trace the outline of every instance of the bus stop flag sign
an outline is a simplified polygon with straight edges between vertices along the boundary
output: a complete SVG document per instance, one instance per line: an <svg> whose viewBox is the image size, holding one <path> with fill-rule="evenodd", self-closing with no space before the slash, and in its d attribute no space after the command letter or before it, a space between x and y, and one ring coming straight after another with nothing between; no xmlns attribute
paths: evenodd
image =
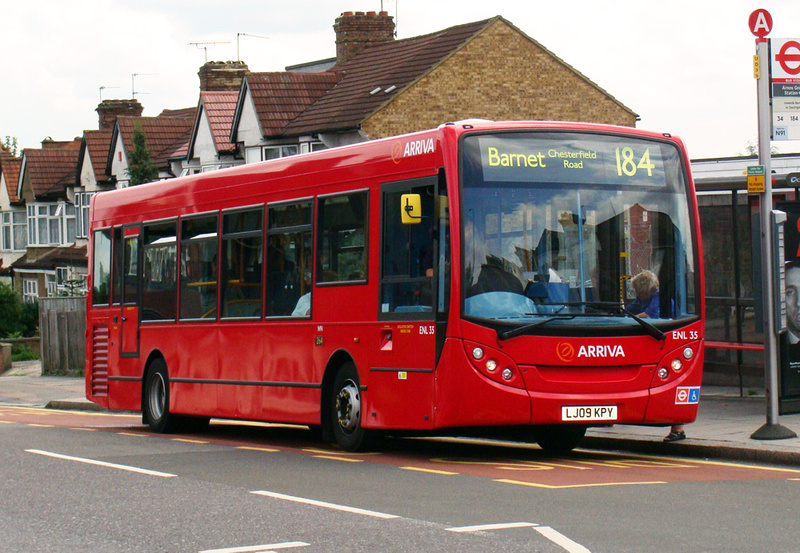
<svg viewBox="0 0 800 553"><path fill-rule="evenodd" d="M770 46L772 59L770 76L771 81L773 140L800 140L800 39L770 39Z"/></svg>
<svg viewBox="0 0 800 553"><path fill-rule="evenodd" d="M751 33L755 35L760 40L764 40L766 36L770 33L773 23L770 13L764 9L757 9L751 13L748 22Z"/></svg>

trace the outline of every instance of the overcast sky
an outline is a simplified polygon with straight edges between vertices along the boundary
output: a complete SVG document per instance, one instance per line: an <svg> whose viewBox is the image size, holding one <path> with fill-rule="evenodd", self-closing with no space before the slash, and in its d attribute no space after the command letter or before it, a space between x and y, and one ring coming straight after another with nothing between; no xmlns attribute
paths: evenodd
<svg viewBox="0 0 800 553"><path fill-rule="evenodd" d="M752 75L753 36L748 30L748 16L755 8L767 8L775 21L770 38L800 38L800 0L669 0L547 0L279 0L35 0L0 0L0 51L3 55L0 83L0 137L17 136L20 148L40 146L41 139L69 140L97 127L96 108L101 99L132 98L133 85L147 117L168 109L196 106L199 89L197 71L206 60L206 51L190 43L223 42L207 48L208 62L237 59L237 34L246 33L238 39L239 57L254 71L279 71L290 65L336 56L332 23L343 11L388 11L396 20L399 39L426 34L455 25L501 15L641 116L638 127L682 136L693 159L744 154L757 138L756 83ZM772 143L783 153L800 152L800 141Z"/></svg>

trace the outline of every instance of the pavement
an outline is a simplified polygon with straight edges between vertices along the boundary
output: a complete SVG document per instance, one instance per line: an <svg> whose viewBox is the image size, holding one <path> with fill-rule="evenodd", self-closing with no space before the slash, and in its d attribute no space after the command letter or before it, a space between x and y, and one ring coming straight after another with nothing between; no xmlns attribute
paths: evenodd
<svg viewBox="0 0 800 553"><path fill-rule="evenodd" d="M763 391L748 397L741 397L739 388L703 387L697 420L685 428L687 439L673 443L662 443L669 428L620 425L590 429L580 447L586 449L654 454L668 456L695 457L784 465L800 465L800 437L760 440L752 439L751 435L767 423L767 403ZM13 362L11 369L0 375L0 405L22 406L66 410L105 411L101 407L85 399L85 385L83 377L42 376L40 361ZM800 413L778 417L780 426L800 436Z"/></svg>

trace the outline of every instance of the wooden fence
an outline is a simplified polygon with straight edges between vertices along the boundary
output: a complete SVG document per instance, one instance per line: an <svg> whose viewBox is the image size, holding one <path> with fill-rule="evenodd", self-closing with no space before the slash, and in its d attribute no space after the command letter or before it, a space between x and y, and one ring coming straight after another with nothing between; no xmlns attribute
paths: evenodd
<svg viewBox="0 0 800 553"><path fill-rule="evenodd" d="M75 376L84 374L85 360L86 299L82 297L50 297L39 299L39 328L41 343L42 375L66 375Z"/></svg>

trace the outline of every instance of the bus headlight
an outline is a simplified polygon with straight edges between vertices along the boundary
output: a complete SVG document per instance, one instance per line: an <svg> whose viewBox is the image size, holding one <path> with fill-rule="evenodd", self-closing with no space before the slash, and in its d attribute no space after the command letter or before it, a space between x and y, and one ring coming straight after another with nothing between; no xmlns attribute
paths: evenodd
<svg viewBox="0 0 800 553"><path fill-rule="evenodd" d="M505 368L502 373L502 377L507 381L511 380L513 376L513 371L509 368Z"/></svg>
<svg viewBox="0 0 800 553"><path fill-rule="evenodd" d="M472 355L475 360L479 360L483 358L484 357L484 353L483 349L479 347L475 347L472 351Z"/></svg>
<svg viewBox="0 0 800 553"><path fill-rule="evenodd" d="M665 367L661 367L658 371L658 375L662 380L667 378L669 376L669 372L667 368Z"/></svg>
<svg viewBox="0 0 800 553"><path fill-rule="evenodd" d="M497 367L497 364L495 360L491 359L488 359L486 363L486 368L490 373L495 371Z"/></svg>
<svg viewBox="0 0 800 553"><path fill-rule="evenodd" d="M676 358L671 362L671 366L672 370L676 372L676 373L681 371L683 366L681 360Z"/></svg>
<svg viewBox="0 0 800 553"><path fill-rule="evenodd" d="M686 360L690 360L693 356L693 349L690 347L685 347L683 351L683 355Z"/></svg>

